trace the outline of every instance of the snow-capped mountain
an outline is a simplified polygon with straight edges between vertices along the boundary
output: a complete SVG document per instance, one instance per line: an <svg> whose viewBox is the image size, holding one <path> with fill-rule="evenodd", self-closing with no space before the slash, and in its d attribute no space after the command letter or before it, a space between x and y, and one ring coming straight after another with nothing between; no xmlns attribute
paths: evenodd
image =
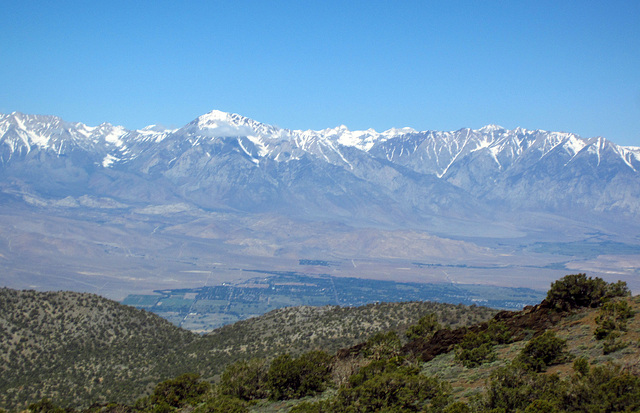
<svg viewBox="0 0 640 413"><path fill-rule="evenodd" d="M121 203L162 203L182 201L204 208L228 208L245 211L274 210L314 217L355 217L385 222L440 214L464 217L494 214L496 210L507 211L535 210L567 215L608 213L636 216L640 213L640 149L619 146L603 138L584 139L574 134L521 129L507 130L496 125L447 132L394 129L379 133L373 130L351 131L344 126L319 131L282 129L233 114L213 110L175 131L152 126L132 131L105 123L96 127L64 121L56 117L14 113L0 116L0 173L3 191L32 193L45 197L59 198L87 195L112 198Z"/></svg>

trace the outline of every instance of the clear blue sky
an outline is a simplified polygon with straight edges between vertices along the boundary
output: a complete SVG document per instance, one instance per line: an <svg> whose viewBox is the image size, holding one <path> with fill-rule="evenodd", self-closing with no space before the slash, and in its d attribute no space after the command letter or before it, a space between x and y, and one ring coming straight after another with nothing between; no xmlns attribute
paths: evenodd
<svg viewBox="0 0 640 413"><path fill-rule="evenodd" d="M486 124L574 132L584 137L603 136L619 144L640 146L640 1L403 1L112 1L22 1L2 1L2 24L0 28L0 111L51 114L93 126L106 121L133 129L155 123L176 128L213 109L239 113L259 121L293 129L319 129L346 124L351 130L371 128L381 131L393 127L409 126L421 130L453 130L465 127L478 128Z"/></svg>

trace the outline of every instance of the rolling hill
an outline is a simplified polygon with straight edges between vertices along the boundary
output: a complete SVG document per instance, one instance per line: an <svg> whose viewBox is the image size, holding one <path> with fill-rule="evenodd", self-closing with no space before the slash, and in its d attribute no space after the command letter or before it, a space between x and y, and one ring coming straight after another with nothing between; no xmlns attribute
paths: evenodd
<svg viewBox="0 0 640 413"><path fill-rule="evenodd" d="M490 317L497 311L485 308L423 302L394 303L348 308L336 307L299 307L276 310L265 315L223 327L203 337L177 327L160 317L92 294L69 292L48 292L20 291L3 288L0 293L0 408L15 408L47 396L66 406L87 407L94 402L131 402L150 391L158 382L189 372L196 372L212 380L229 364L236 360L257 357L272 357L285 352L300 354L311 349L337 350L342 347L354 345L377 332L406 327L416 322L424 314L431 312L439 314L447 325L455 326L468 325Z"/></svg>

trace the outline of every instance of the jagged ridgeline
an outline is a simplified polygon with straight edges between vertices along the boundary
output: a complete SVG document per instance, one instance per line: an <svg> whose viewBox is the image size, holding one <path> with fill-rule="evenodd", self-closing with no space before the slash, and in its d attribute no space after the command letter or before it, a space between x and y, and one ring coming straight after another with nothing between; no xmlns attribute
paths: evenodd
<svg viewBox="0 0 640 413"><path fill-rule="evenodd" d="M340 348L352 346L379 332L394 330L402 331L428 313L436 313L441 323L453 327L469 325L491 318L497 311L482 307L423 302L385 303L352 308L330 307L299 307L276 310L265 315L221 328L206 336L200 336L177 327L154 314L123 305L96 295L71 292L50 292L20 291L0 288L0 407L7 409L21 408L44 397L52 398L58 405L82 408L96 402L111 402L130 403L152 390L157 383L187 372L195 372L212 381L232 362L255 357L272 358L282 353L301 354L310 350L321 349L332 353Z"/></svg>

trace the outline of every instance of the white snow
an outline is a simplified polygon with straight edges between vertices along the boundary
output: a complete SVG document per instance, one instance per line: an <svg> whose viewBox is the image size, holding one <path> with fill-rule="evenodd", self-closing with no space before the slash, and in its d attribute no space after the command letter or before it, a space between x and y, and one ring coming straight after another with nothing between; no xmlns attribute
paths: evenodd
<svg viewBox="0 0 640 413"><path fill-rule="evenodd" d="M478 130L476 131L480 132L487 133L495 132L500 130L504 130L504 128L498 125L494 124L491 124L484 126Z"/></svg>
<svg viewBox="0 0 640 413"><path fill-rule="evenodd" d="M258 165L259 164L259 160L253 157L252 155L245 147L242 143L242 141L239 137L237 140L237 141L240 147L251 160L254 164Z"/></svg>
<svg viewBox="0 0 640 413"><path fill-rule="evenodd" d="M638 154L628 150L624 147L616 147L615 150L623 161L624 161L626 165L630 167L634 172L638 172L637 171L631 162L631 158L635 158L636 162L638 159Z"/></svg>
<svg viewBox="0 0 640 413"><path fill-rule="evenodd" d="M207 137L213 138L224 137L235 137L253 135L258 134L251 126L247 124L246 119L238 115L233 115L215 110L197 118L196 128L193 132L197 134L201 134Z"/></svg>
<svg viewBox="0 0 640 413"><path fill-rule="evenodd" d="M108 134L104 137L105 141L114 144L119 147L122 147L124 144L122 137L128 132L122 127L118 126L116 127L112 127Z"/></svg>
<svg viewBox="0 0 640 413"><path fill-rule="evenodd" d="M266 146L263 142L260 137L250 135L246 137L257 147L258 151L258 155L261 157L268 155L269 151Z"/></svg>
<svg viewBox="0 0 640 413"><path fill-rule="evenodd" d="M576 137L577 136L571 135L565 142L563 146L567 151L573 155L574 155L581 151L586 145L585 141Z"/></svg>
<svg viewBox="0 0 640 413"><path fill-rule="evenodd" d="M442 178L456 161L472 152L486 150L486 154L478 152L479 156L491 156L502 170L499 158L506 168L527 150L535 150L537 155L544 156L554 150L564 150L572 160L585 149L598 157L598 163L605 160L600 156L608 142L602 138L583 139L576 135L562 132L529 131L519 127L513 130L507 130L498 125L490 124L476 130L467 128L452 132L419 132L412 128L392 128L380 133L373 129L351 131L346 125L320 130L288 130L257 122L236 114L213 110L179 130L170 130L154 124L132 132L106 123L96 127L90 127L80 123L68 123L54 117L43 117L14 113L10 115L0 115L0 139L10 128L15 130L14 138L3 142L14 151L29 152L37 146L60 154L77 144L87 150L103 150L112 152L101 161L104 168L133 159L156 143L171 137L173 133L183 134L194 146L210 138L225 137L237 137L241 149L257 164L264 158L271 156L277 161L288 161L298 159L307 152L333 163L354 168L347 158L346 147L368 152L377 144L397 139L397 143L389 144L385 155L389 161L404 162L434 163L423 170ZM640 147L610 145L632 170L636 171L640 161Z"/></svg>
<svg viewBox="0 0 640 413"><path fill-rule="evenodd" d="M197 122L200 124L213 124L221 121L222 122L229 123L231 120L231 116L229 113L218 110L212 110L212 111L199 117Z"/></svg>
<svg viewBox="0 0 640 413"><path fill-rule="evenodd" d="M478 141L478 146L470 151L471 152L475 152L489 147L492 143L492 141L488 139L485 139Z"/></svg>
<svg viewBox="0 0 640 413"><path fill-rule="evenodd" d="M111 166L114 162L119 160L118 158L110 154L107 154L104 158L102 162L102 166L105 168L107 168Z"/></svg>

